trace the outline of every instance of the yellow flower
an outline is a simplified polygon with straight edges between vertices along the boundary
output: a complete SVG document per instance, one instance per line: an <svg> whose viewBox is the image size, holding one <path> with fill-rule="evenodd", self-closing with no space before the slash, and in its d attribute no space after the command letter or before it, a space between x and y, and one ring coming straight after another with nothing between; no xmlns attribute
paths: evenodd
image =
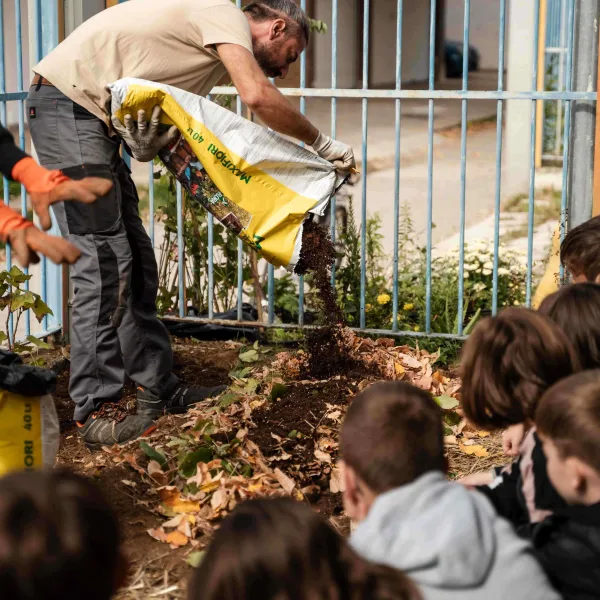
<svg viewBox="0 0 600 600"><path fill-rule="evenodd" d="M385 294L380 294L377 299L377 302L382 305L389 303L391 299L390 295L383 293Z"/></svg>
<svg viewBox="0 0 600 600"><path fill-rule="evenodd" d="M371 304L367 304L365 307L365 311L368 312L372 309L372 305Z"/></svg>
<svg viewBox="0 0 600 600"><path fill-rule="evenodd" d="M419 332L420 330L420 328L417 324L414 328L415 333L416 332Z"/></svg>
<svg viewBox="0 0 600 600"><path fill-rule="evenodd" d="M414 309L414 304L410 303L405 303L407 304L404 304L403 310L409 311Z"/></svg>

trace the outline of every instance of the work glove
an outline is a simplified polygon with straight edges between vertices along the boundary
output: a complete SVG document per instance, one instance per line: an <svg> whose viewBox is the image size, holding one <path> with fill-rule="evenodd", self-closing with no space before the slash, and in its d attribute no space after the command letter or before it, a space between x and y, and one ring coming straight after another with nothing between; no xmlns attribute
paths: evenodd
<svg viewBox="0 0 600 600"><path fill-rule="evenodd" d="M43 230L48 230L52 224L49 208L52 204L63 201L74 200L86 203L92 203L98 198L106 195L112 187L112 182L106 179L89 177L78 181L72 180L57 170L51 171L41 166L31 157L27 157L18 162L13 168L11 175L13 179L24 185L30 197L34 211L38 216Z"/></svg>
<svg viewBox="0 0 600 600"><path fill-rule="evenodd" d="M25 268L40 261L38 253L43 255L56 264L71 264L75 263L81 254L80 250L73 244L59 237L48 235L32 225L22 229L13 229L6 235L5 239L10 243L13 256L14 256L21 267Z"/></svg>
<svg viewBox="0 0 600 600"><path fill-rule="evenodd" d="M319 134L311 146L320 157L332 163L340 172L350 172L355 168L356 164L354 154L352 148L341 142L333 139L319 132Z"/></svg>
<svg viewBox="0 0 600 600"><path fill-rule="evenodd" d="M116 116L112 116L111 120L114 128L127 145L130 150L133 157L140 162L150 162L158 155L159 151L177 138L179 134L177 127L173 126L164 134L159 133L161 110L160 106L155 106L153 110L149 126L146 120L146 114L144 110L138 111L137 126L130 114L126 114L124 118L124 125Z"/></svg>

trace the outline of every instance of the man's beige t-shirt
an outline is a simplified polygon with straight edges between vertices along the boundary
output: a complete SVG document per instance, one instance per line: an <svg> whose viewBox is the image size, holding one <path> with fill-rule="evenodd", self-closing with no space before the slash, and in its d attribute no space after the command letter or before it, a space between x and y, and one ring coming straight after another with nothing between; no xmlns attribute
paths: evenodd
<svg viewBox="0 0 600 600"><path fill-rule="evenodd" d="M129 0L94 16L83 24L35 67L33 71L43 76L68 97L108 124L107 103L111 96L106 86L124 77L134 77L174 86L198 95L207 95L226 72L213 45L221 43L233 43L252 51L252 39L247 17L229 0Z"/></svg>

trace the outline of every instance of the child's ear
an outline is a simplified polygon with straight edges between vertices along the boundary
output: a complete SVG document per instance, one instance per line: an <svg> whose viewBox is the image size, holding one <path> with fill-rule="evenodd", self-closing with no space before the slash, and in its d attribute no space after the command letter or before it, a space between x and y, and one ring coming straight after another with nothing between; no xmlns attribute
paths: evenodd
<svg viewBox="0 0 600 600"><path fill-rule="evenodd" d="M594 280L594 283L599 284L600 284L600 274L599 275L598 274Z"/></svg>

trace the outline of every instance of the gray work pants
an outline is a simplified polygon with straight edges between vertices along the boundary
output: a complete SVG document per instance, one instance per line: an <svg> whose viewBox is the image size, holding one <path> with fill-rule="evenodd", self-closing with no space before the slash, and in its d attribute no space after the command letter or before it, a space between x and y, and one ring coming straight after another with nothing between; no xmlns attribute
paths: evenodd
<svg viewBox="0 0 600 600"><path fill-rule="evenodd" d="M74 419L82 422L105 402L118 401L122 395L125 373L138 385L157 397L171 393L178 381L172 373L172 353L168 333L156 314L156 297L158 289L158 271L154 252L139 215L138 196L128 168L119 154L119 139L109 136L106 125L79 105L75 104L53 86L31 86L27 100L27 115L32 138L40 163L50 169L59 169L73 179L94 176L109 178L115 183L108 195L89 205L67 202L55 205L54 212L63 236L80 248L83 256L70 268L74 290L72 321L70 395L76 405Z"/></svg>

